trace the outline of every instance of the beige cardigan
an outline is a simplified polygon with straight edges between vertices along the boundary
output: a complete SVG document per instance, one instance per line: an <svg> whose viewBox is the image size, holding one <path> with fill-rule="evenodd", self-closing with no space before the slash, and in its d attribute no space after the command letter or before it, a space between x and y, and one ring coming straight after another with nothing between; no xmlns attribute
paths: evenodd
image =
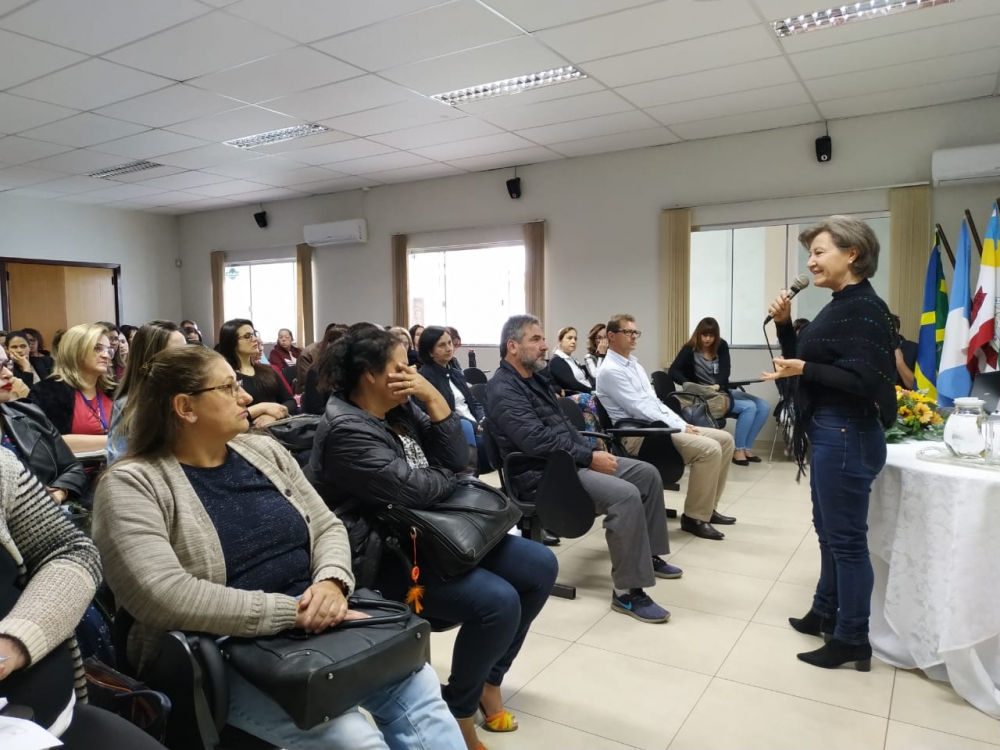
<svg viewBox="0 0 1000 750"><path fill-rule="evenodd" d="M129 636L129 660L140 669L153 654L164 630L200 631L218 635L253 637L274 634L294 627L298 601L286 595L234 589L227 586L226 566L218 535L206 511L177 460L172 456L145 461L123 460L108 470L99 484L94 503L93 534L105 562L106 577L120 605L137 620ZM270 437L246 435L235 439L228 445L261 471L303 516L310 530L312 581L337 579L353 590L350 548L345 526L323 503L287 450Z"/></svg>

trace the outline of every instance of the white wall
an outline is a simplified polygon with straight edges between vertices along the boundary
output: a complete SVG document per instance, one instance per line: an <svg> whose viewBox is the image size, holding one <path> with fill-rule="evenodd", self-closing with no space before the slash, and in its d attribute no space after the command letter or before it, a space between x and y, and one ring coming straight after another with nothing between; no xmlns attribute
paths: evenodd
<svg viewBox="0 0 1000 750"><path fill-rule="evenodd" d="M121 322L139 325L153 318L179 319L181 313L180 274L175 265L180 244L176 217L76 204L64 201L38 200L0 194L0 255L16 258L121 264L122 301Z"/></svg>

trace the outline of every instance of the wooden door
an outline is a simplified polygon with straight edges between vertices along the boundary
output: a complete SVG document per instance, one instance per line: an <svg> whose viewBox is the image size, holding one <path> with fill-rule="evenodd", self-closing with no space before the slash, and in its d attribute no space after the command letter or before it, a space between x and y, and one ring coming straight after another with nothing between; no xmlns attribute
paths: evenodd
<svg viewBox="0 0 1000 750"><path fill-rule="evenodd" d="M68 326L99 321L109 321L117 324L116 313L116 289L113 269L73 266L64 268L65 278L65 294L66 316Z"/></svg>

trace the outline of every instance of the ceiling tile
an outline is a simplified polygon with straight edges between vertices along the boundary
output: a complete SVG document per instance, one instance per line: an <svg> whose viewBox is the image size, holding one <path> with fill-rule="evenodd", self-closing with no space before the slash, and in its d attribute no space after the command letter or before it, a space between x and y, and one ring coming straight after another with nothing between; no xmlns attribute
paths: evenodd
<svg viewBox="0 0 1000 750"><path fill-rule="evenodd" d="M91 191L91 192L67 195L62 196L60 200L64 202L79 203L94 205L99 204L113 202L102 196L97 195L98 191Z"/></svg>
<svg viewBox="0 0 1000 750"><path fill-rule="evenodd" d="M0 134L13 134L74 115L77 111L71 109L6 94L0 93Z"/></svg>
<svg viewBox="0 0 1000 750"><path fill-rule="evenodd" d="M372 173L429 164L429 159L407 152L394 152L385 154L331 164L331 169L350 175L366 175Z"/></svg>
<svg viewBox="0 0 1000 750"><path fill-rule="evenodd" d="M561 54L577 62L582 62L749 26L761 24L747 0L718 0L711 2L696 0L668 0L536 33L538 39Z"/></svg>
<svg viewBox="0 0 1000 750"><path fill-rule="evenodd" d="M295 189L302 192L315 195L352 190L375 186L379 184L378 182L365 177L353 176L332 180L309 183L295 186Z"/></svg>
<svg viewBox="0 0 1000 750"><path fill-rule="evenodd" d="M508 130L518 130L625 111L632 109L630 104L612 91L605 90L589 94L485 113L481 115L482 119Z"/></svg>
<svg viewBox="0 0 1000 750"><path fill-rule="evenodd" d="M0 137L0 164L15 165L47 157L69 151L69 147L24 138L16 136ZM53 168L55 172L60 170Z"/></svg>
<svg viewBox="0 0 1000 750"><path fill-rule="evenodd" d="M958 81L952 81L849 98L822 102L818 105L825 118L832 119L860 116L869 114L929 106L992 95L998 77L994 74Z"/></svg>
<svg viewBox="0 0 1000 750"><path fill-rule="evenodd" d="M215 11L106 55L108 59L155 74L182 81L211 73L275 53L293 46L292 42L259 26L219 11Z"/></svg>
<svg viewBox="0 0 1000 750"><path fill-rule="evenodd" d="M33 163L33 166L71 174L87 174L121 165L124 160L118 156L100 153L87 149L77 149L45 158ZM4 141L0 140L0 155ZM1 154L0 160L4 159Z"/></svg>
<svg viewBox="0 0 1000 750"><path fill-rule="evenodd" d="M249 106L211 116L169 126L171 131L210 141L221 142L302 124L300 120L258 107Z"/></svg>
<svg viewBox="0 0 1000 750"><path fill-rule="evenodd" d="M440 4L442 0L402 0L363 2L356 0L298 0L282 4L280 12L276 12L273 0L243 0L227 8L227 12L255 22L300 42L308 43L382 21L395 16Z"/></svg>
<svg viewBox="0 0 1000 750"><path fill-rule="evenodd" d="M177 84L97 110L100 114L153 127L163 127L181 122L211 115L245 106L243 103L182 84Z"/></svg>
<svg viewBox="0 0 1000 750"><path fill-rule="evenodd" d="M230 164L219 165L205 168L206 172L222 175L234 179L250 179L256 181L258 177L288 171L295 171L301 169L301 163L270 156L263 157ZM270 181L265 183L271 185Z"/></svg>
<svg viewBox="0 0 1000 750"><path fill-rule="evenodd" d="M424 99L416 99L326 120L321 124L357 136L367 136L453 120L466 116L462 111L434 100Z"/></svg>
<svg viewBox="0 0 1000 750"><path fill-rule="evenodd" d="M527 165L547 161L562 159L560 155L541 146L537 146L505 152L450 160L448 163L461 169L471 171L482 171L506 167Z"/></svg>
<svg viewBox="0 0 1000 750"><path fill-rule="evenodd" d="M261 155L280 155L307 148L348 140L353 136L335 131L328 131L313 135L296 138L268 145L257 147L249 151Z"/></svg>
<svg viewBox="0 0 1000 750"><path fill-rule="evenodd" d="M607 135L555 144L549 147L553 150L566 156L571 157L669 144L679 142L679 138L665 128L654 128L652 129Z"/></svg>
<svg viewBox="0 0 1000 750"><path fill-rule="evenodd" d="M790 16L814 12L820 7L815 0L755 0L756 5L766 19L773 21L786 18Z"/></svg>
<svg viewBox="0 0 1000 750"><path fill-rule="evenodd" d="M671 126L671 130L685 140L693 140L772 129L818 122L822 119L813 105L809 104L761 112L723 117Z"/></svg>
<svg viewBox="0 0 1000 750"><path fill-rule="evenodd" d="M638 111L625 112L523 130L517 134L543 145L637 130L653 128L658 124L646 114Z"/></svg>
<svg viewBox="0 0 1000 750"><path fill-rule="evenodd" d="M212 197L225 197L242 193L246 193L258 191L268 187L259 183L243 180L227 180L229 181L188 188L186 192Z"/></svg>
<svg viewBox="0 0 1000 750"><path fill-rule="evenodd" d="M38 169L28 166L12 166L0 170L0 188L16 188L39 184L61 177L62 175L46 170Z"/></svg>
<svg viewBox="0 0 1000 750"><path fill-rule="evenodd" d="M585 71L607 85L614 87L660 79L666 71L675 76L734 65L779 56L780 49L772 33L761 26L757 26L627 54L588 63L583 67Z"/></svg>
<svg viewBox="0 0 1000 750"><path fill-rule="evenodd" d="M30 0L0 0L0 15L6 14L32 1Z"/></svg>
<svg viewBox="0 0 1000 750"><path fill-rule="evenodd" d="M170 176L160 177L142 181L142 184L167 190L184 190L194 187L227 181L227 177L195 171L185 171Z"/></svg>
<svg viewBox="0 0 1000 750"><path fill-rule="evenodd" d="M378 23L313 45L317 48L369 71L380 71L518 36L522 30L472 0L459 0L450 3Z"/></svg>
<svg viewBox="0 0 1000 750"><path fill-rule="evenodd" d="M427 95L442 93L466 87L559 67L566 65L567 61L526 35L496 43L385 71L383 75L387 78Z"/></svg>
<svg viewBox="0 0 1000 750"><path fill-rule="evenodd" d="M118 201L134 199L157 194L164 192L158 189L136 184L131 184L127 185L118 185L101 190L89 192L82 194L91 199L96 199L102 202Z"/></svg>
<svg viewBox="0 0 1000 750"><path fill-rule="evenodd" d="M139 197L131 199L131 202L137 205L154 206L168 206L191 202L193 196L189 193L181 192L162 192L160 193Z"/></svg>
<svg viewBox="0 0 1000 750"><path fill-rule="evenodd" d="M474 117L466 117L447 122L421 126L386 134L372 136L371 140L401 149L409 149L494 134L502 132L500 128Z"/></svg>
<svg viewBox="0 0 1000 750"><path fill-rule="evenodd" d="M268 201L274 201L287 200L293 198L304 197L304 193L286 188L278 187L267 187L262 190L239 194L232 197L242 203L258 203Z"/></svg>
<svg viewBox="0 0 1000 750"><path fill-rule="evenodd" d="M183 204L177 204L172 207L174 212L178 214L190 213L234 207L239 204L226 198L202 198L202 199Z"/></svg>
<svg viewBox="0 0 1000 750"><path fill-rule="evenodd" d="M770 87L652 107L647 109L647 113L663 124L667 125L779 108L809 103L809 96L800 82Z"/></svg>
<svg viewBox="0 0 1000 750"><path fill-rule="evenodd" d="M309 48L297 47L251 62L188 81L191 85L250 103L255 103L362 75L364 71Z"/></svg>
<svg viewBox="0 0 1000 750"><path fill-rule="evenodd" d="M543 0L485 0L486 4L507 18L529 31L536 31L554 26L561 25L646 4L650 0Z"/></svg>
<svg viewBox="0 0 1000 750"><path fill-rule="evenodd" d="M155 178L177 174L185 171L177 167L163 165L136 172L119 175L114 179L118 182L127 183L135 183L148 184L147 181Z"/></svg>
<svg viewBox="0 0 1000 750"><path fill-rule="evenodd" d="M264 105L270 109L313 122L327 119L350 113L420 97L404 88L374 76L369 75L267 101Z"/></svg>
<svg viewBox="0 0 1000 750"><path fill-rule="evenodd" d="M40 0L0 20L1 27L45 41L92 55L97 55L209 12L209 8L193 0L88 0Z"/></svg>
<svg viewBox="0 0 1000 750"><path fill-rule="evenodd" d="M352 139L337 143L305 149L287 153L284 158L308 165L321 166L326 164L388 153L394 150L391 147L363 139Z"/></svg>
<svg viewBox="0 0 1000 750"><path fill-rule="evenodd" d="M84 113L22 133L26 137L79 148L90 146L142 132L146 127L89 113Z"/></svg>
<svg viewBox="0 0 1000 750"><path fill-rule="evenodd" d="M593 78L581 78L575 80L525 91L513 95L493 97L463 104L455 109L470 114L481 114L498 110L516 108L606 90L602 84Z"/></svg>
<svg viewBox="0 0 1000 750"><path fill-rule="evenodd" d="M442 144L413 150L417 154L436 161L452 161L468 157L527 148L535 145L521 137L508 133L466 140L450 144Z"/></svg>
<svg viewBox="0 0 1000 750"><path fill-rule="evenodd" d="M102 179L74 175L50 181L45 183L45 190L62 195L76 194L95 190L104 189L117 183Z"/></svg>
<svg viewBox="0 0 1000 750"><path fill-rule="evenodd" d="M367 174L367 176L380 182L386 184L438 178L464 174L465 171L449 165L437 163L426 164L387 171Z"/></svg>
<svg viewBox="0 0 1000 750"><path fill-rule="evenodd" d="M168 86L172 81L95 58L21 86L9 92L31 98L83 110L93 109Z"/></svg>
<svg viewBox="0 0 1000 750"><path fill-rule="evenodd" d="M106 143L101 144L96 150L107 153L138 159L151 159L162 155L196 148L201 146L208 145L206 141L164 130L157 129L148 131L140 134Z"/></svg>
<svg viewBox="0 0 1000 750"><path fill-rule="evenodd" d="M310 182L328 181L348 176L343 173L317 167L302 167L297 169L282 171L257 177L256 180L275 187L287 187Z"/></svg>
<svg viewBox="0 0 1000 750"><path fill-rule="evenodd" d="M772 86L796 81L795 74L785 59L780 56L768 59L632 85L617 89L618 93L636 105L642 108L706 97L739 92L758 87L763 81Z"/></svg>
<svg viewBox="0 0 1000 750"><path fill-rule="evenodd" d="M220 144L213 144L197 148L157 157L157 162L168 165L196 170L221 164L242 161L255 158L259 156L245 150Z"/></svg>
<svg viewBox="0 0 1000 750"><path fill-rule="evenodd" d="M0 30L0 89L5 89L42 76L86 59L84 55L8 32Z"/></svg>
<svg viewBox="0 0 1000 750"><path fill-rule="evenodd" d="M5 196L14 196L39 200L57 199L62 197L62 194L34 188L14 188L16 189L3 190Z"/></svg>

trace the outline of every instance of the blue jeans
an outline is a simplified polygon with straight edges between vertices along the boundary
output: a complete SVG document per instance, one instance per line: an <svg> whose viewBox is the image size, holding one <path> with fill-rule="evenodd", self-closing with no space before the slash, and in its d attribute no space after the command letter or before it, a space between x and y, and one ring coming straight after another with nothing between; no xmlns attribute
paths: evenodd
<svg viewBox="0 0 1000 750"><path fill-rule="evenodd" d="M533 541L508 535L471 571L446 582L428 566L421 566L420 582L425 588L422 614L431 619L461 624L453 651L451 675L442 693L453 715L460 718L472 716L477 710L485 683L499 686L521 648L530 626L545 604L556 578L558 565L555 555L547 548ZM379 588L388 599L403 600L410 581L401 567L387 562L380 573Z"/></svg>
<svg viewBox="0 0 1000 750"><path fill-rule="evenodd" d="M731 411L736 415L735 440L735 450L752 450L754 442L771 414L771 407L766 400L739 390L735 390L730 393L733 397Z"/></svg>
<svg viewBox="0 0 1000 750"><path fill-rule="evenodd" d="M489 462L488 456L486 452L484 439L481 431L477 432L475 424L464 418L460 418L463 433L469 446L477 449L478 474L482 474L490 472L493 468Z"/></svg>
<svg viewBox="0 0 1000 750"><path fill-rule="evenodd" d="M867 521L871 484L886 462L885 434L874 411L847 412L842 409L818 409L810 420L808 434L812 446L811 485L814 525L819 541L821 556L821 571L813 602L812 610L823 618L836 618L835 638L849 644L868 644L870 606L874 580L867 538Z"/></svg>
<svg viewBox="0 0 1000 750"><path fill-rule="evenodd" d="M227 665L226 670L230 685L230 725L287 750L442 750L466 750L466 745L456 722L442 699L436 674L429 665L401 682L375 693L360 705L372 715L379 729L372 727L357 707L310 730L299 729L281 706L268 696L253 686Z"/></svg>

